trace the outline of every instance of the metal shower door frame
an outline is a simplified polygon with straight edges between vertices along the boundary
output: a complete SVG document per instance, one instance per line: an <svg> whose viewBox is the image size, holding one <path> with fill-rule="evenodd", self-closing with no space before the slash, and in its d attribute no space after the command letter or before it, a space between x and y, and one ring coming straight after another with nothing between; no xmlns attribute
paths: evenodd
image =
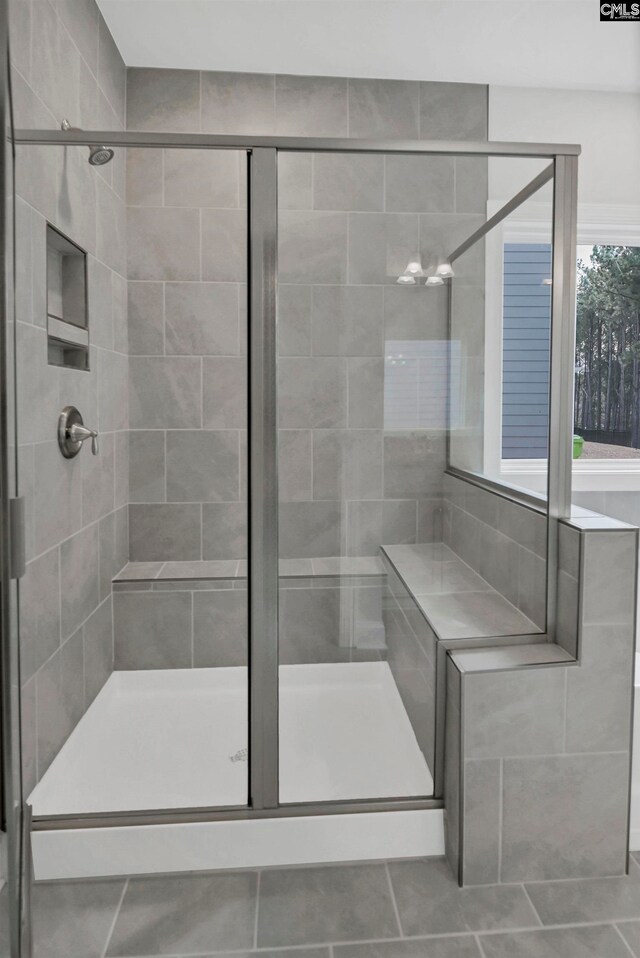
<svg viewBox="0 0 640 958"><path fill-rule="evenodd" d="M283 805L279 800L278 739L278 578L277 375L277 169L279 152L388 154L547 158L554 163L556 181L554 201L554 287L553 292L550 420L548 589L553 608L557 573L557 520L565 515L570 501L570 464L562 461L570 447L573 370L562 370L561 357L569 342L575 307L575 279L570 268L575 256L576 169L580 146L568 144L440 141L400 141L140 132L19 130L14 137L17 145L86 146L99 141L115 148L201 149L228 149L248 154L249 392L249 801L247 806L200 808L61 816L33 821L35 829L100 827L177 822L419 809L443 806L439 799L419 797Z"/></svg>

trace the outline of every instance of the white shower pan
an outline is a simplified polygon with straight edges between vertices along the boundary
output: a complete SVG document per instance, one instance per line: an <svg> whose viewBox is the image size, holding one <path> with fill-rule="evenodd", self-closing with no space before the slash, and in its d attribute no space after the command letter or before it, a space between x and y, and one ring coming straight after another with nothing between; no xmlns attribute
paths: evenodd
<svg viewBox="0 0 640 958"><path fill-rule="evenodd" d="M35 817L107 812L245 805L247 800L247 669L223 668L114 672L29 798ZM38 879L175 871L442 854L442 810L428 810L143 826L38 831L34 835L34 863ZM283 804L430 795L434 784L386 662L289 665L280 666L280 799Z"/></svg>

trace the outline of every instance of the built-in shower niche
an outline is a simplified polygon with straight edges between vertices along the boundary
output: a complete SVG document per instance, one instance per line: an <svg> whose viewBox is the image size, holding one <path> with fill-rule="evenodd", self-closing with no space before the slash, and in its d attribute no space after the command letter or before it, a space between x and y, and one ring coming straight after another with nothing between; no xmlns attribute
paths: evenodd
<svg viewBox="0 0 640 958"><path fill-rule="evenodd" d="M47 268L47 308L48 364L84 370L89 369L89 350L87 272L87 261L86 252L48 223L46 229Z"/></svg>

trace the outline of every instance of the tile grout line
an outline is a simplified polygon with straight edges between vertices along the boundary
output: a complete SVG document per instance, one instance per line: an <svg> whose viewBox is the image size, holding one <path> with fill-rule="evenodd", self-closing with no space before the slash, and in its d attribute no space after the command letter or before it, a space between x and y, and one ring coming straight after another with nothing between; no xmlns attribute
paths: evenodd
<svg viewBox="0 0 640 958"><path fill-rule="evenodd" d="M401 921L398 907L388 862L385 860L385 868L389 890L391 900L401 939L404 938L404 934Z"/></svg>
<svg viewBox="0 0 640 958"><path fill-rule="evenodd" d="M613 922L612 921L611 926L618 935L627 949L630 955L636 958L635 953L627 941L618 927L617 923Z"/></svg>
<svg viewBox="0 0 640 958"><path fill-rule="evenodd" d="M101 953L101 958L105 958L120 914L125 895L129 885L130 879L128 877L125 882L118 902L115 911L111 924L109 928L104 947Z"/></svg>
<svg viewBox="0 0 640 958"><path fill-rule="evenodd" d="M533 910L534 914L538 918L541 927L545 927L541 917L538 912L529 894L524 881L521 885L523 891Z"/></svg>
<svg viewBox="0 0 640 958"><path fill-rule="evenodd" d="M482 944L481 940L481 936L479 933L475 933L473 937L475 941L479 951L481 958L486 958L486 953Z"/></svg>
<svg viewBox="0 0 640 958"><path fill-rule="evenodd" d="M254 920L253 943L253 948L257 950L258 946L258 934L259 912L260 900L261 878L261 870L258 870L257 874L256 893L256 903Z"/></svg>

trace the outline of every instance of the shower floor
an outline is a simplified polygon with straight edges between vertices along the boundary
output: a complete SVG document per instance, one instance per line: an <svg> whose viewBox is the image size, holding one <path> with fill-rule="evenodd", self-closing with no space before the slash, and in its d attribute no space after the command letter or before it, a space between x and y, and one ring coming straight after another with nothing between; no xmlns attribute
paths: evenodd
<svg viewBox="0 0 640 958"><path fill-rule="evenodd" d="M29 798L36 816L247 804L247 669L239 667L223 668L114 672ZM387 663L287 665L280 667L280 800L285 803L432 795L433 781Z"/></svg>

